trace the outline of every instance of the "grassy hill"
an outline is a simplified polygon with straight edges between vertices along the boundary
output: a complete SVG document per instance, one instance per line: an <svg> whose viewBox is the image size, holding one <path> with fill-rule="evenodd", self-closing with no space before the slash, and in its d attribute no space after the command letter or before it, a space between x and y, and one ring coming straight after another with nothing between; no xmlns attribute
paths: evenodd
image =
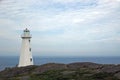
<svg viewBox="0 0 120 80"><path fill-rule="evenodd" d="M120 80L120 65L106 64L99 64L87 62L83 62L81 63L76 63L64 64L54 63L50 63L38 66L30 66L18 68L17 67L11 68L7 68L4 70L0 72L0 80Z"/></svg>

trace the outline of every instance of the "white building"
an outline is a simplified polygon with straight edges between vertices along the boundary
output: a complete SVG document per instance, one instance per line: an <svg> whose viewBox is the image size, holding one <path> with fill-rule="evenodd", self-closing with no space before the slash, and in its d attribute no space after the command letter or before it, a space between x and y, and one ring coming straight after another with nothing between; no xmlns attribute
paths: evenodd
<svg viewBox="0 0 120 80"><path fill-rule="evenodd" d="M30 38L31 39L30 31L26 28L24 31L24 32L21 37L22 39L22 43L20 57L18 67L22 67L26 66L33 65L33 61L31 49L30 42L31 42Z"/></svg>

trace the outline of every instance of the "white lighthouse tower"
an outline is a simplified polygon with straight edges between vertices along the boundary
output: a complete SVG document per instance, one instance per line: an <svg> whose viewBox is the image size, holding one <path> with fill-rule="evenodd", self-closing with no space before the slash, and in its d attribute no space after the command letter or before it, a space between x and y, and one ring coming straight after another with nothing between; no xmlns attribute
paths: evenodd
<svg viewBox="0 0 120 80"><path fill-rule="evenodd" d="M24 32L21 37L22 39L22 43L20 56L19 63L18 67L22 67L26 66L33 65L33 61L31 49L30 42L31 42L30 38L31 39L30 31L26 28L24 31Z"/></svg>

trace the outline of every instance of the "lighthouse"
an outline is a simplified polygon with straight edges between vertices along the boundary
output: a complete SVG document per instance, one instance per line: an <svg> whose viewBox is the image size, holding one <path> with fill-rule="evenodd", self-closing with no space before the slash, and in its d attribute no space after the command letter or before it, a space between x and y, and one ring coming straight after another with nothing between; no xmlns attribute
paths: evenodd
<svg viewBox="0 0 120 80"><path fill-rule="evenodd" d="M23 32L23 34L21 36L22 40L21 51L19 61L18 67L22 67L26 66L33 65L33 60L32 55L31 48L30 44L32 36L31 37L30 31L26 28Z"/></svg>

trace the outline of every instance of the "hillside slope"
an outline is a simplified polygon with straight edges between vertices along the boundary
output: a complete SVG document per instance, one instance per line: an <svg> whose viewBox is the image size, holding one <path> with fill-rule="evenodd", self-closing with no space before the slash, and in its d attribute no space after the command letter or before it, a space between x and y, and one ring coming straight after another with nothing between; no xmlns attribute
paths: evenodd
<svg viewBox="0 0 120 80"><path fill-rule="evenodd" d="M55 63L50 63L38 66L30 66L18 68L18 67L11 68L7 68L4 70L0 72L0 80L120 80L120 65L106 64L99 64L87 62L80 62L76 63L65 64Z"/></svg>

